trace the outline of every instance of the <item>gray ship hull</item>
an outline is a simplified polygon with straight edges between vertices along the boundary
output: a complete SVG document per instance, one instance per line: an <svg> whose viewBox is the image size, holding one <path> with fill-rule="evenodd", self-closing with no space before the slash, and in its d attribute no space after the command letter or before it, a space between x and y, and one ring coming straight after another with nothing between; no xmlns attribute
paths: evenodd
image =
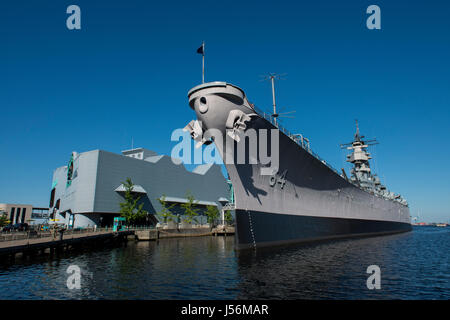
<svg viewBox="0 0 450 320"><path fill-rule="evenodd" d="M243 134L251 131L256 133L256 142L244 136L234 146L235 151L238 144L244 143L246 154L250 154L250 148L256 144L260 148L261 142L267 144L269 152L274 149L271 145L271 130L276 130L279 135L279 162L275 173L271 175L263 175L260 170L267 167L259 156L255 165L247 161L240 165L235 153L230 155L226 139L213 139L224 161L234 189L236 220L236 247L239 249L296 242L348 237L375 235L411 231L409 208L400 202L370 193L351 183L325 163L291 138L284 130L280 130L269 121L259 114L255 114L255 110L248 102L243 91L236 87L225 83L210 83L192 89L189 94L191 108L195 110L204 130L217 129L226 137L227 128L225 122L229 123L230 115L237 110L253 117L246 124ZM207 108L200 105L199 97L206 97ZM259 134L265 131L269 137Z"/></svg>
<svg viewBox="0 0 450 320"><path fill-rule="evenodd" d="M359 219L332 218L297 215L274 214L272 213L241 210L236 210L236 249L248 249L260 247L325 240L345 238L351 238L371 236L377 236L411 231L411 225L407 223L387 221L379 221Z"/></svg>
<svg viewBox="0 0 450 320"><path fill-rule="evenodd" d="M280 146L279 173L286 172L286 183L282 189L278 184L270 186L270 176L261 176L259 164L229 164L227 168L235 191L236 213L236 239L237 249L252 248L271 245L351 237L379 235L411 231L409 208L395 201L379 197L360 189L352 184L280 131L279 138ZM260 117L248 124L248 128L261 129L275 129L272 123Z"/></svg>

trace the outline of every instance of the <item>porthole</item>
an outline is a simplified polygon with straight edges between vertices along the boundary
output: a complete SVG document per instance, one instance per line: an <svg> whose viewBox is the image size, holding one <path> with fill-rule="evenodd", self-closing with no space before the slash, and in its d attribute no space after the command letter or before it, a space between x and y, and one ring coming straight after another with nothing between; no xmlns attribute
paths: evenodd
<svg viewBox="0 0 450 320"><path fill-rule="evenodd" d="M201 97L200 99L199 108L200 113L206 113L208 110L207 99L205 97Z"/></svg>

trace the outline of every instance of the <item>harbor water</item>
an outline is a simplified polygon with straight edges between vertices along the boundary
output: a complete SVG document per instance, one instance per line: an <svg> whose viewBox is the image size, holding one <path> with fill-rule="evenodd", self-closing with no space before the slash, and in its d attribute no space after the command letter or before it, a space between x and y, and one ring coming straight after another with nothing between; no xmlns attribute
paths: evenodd
<svg viewBox="0 0 450 320"><path fill-rule="evenodd" d="M51 258L43 256L25 259L17 259L15 264L0 263L0 299L446 299L450 299L450 227L414 227L412 232L387 236L331 241L305 245L296 245L244 252L234 250L234 237L204 237L165 239L155 242L129 242L124 246L67 253ZM380 267L381 289L369 290L366 283L369 275L366 268L372 264ZM78 266L81 273L79 288L69 289L67 282L71 274L66 271L72 265Z"/></svg>

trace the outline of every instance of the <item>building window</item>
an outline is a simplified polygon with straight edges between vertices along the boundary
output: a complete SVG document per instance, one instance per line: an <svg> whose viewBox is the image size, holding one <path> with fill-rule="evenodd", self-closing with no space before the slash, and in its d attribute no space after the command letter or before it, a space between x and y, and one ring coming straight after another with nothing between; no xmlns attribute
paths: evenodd
<svg viewBox="0 0 450 320"><path fill-rule="evenodd" d="M14 219L15 209L14 207L11 208L10 217L10 223L13 224Z"/></svg>
<svg viewBox="0 0 450 320"><path fill-rule="evenodd" d="M50 203L49 206L50 208L53 207L55 195L55 189L57 188L53 188L51 191Z"/></svg>
<svg viewBox="0 0 450 320"><path fill-rule="evenodd" d="M67 174L67 178L66 187L69 187L71 185L73 177L74 169L74 163L73 153L72 155L68 165Z"/></svg>
<svg viewBox="0 0 450 320"><path fill-rule="evenodd" d="M25 223L26 209L27 208L23 208L22 211L21 223Z"/></svg>
<svg viewBox="0 0 450 320"><path fill-rule="evenodd" d="M16 215L15 219L15 222L13 223L19 223L20 221L20 210L22 209L18 208L17 209Z"/></svg>

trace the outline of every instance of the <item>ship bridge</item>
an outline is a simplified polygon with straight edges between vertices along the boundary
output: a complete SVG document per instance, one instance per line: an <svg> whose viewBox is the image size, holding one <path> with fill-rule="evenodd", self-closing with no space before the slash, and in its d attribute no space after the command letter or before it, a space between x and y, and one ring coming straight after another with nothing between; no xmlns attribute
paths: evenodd
<svg viewBox="0 0 450 320"><path fill-rule="evenodd" d="M372 174L369 161L372 158L370 154L367 150L368 146L379 144L379 143L376 139L362 140L366 137L360 134L358 122L356 119L356 131L353 142L341 144L341 148L344 149L351 150L351 153L347 157L347 162L353 163L353 167L351 170L351 176L349 180L350 182L364 190L379 196L389 199L397 201L404 205L407 205L407 201L400 196L389 191L385 186L381 184L379 177L375 174Z"/></svg>

